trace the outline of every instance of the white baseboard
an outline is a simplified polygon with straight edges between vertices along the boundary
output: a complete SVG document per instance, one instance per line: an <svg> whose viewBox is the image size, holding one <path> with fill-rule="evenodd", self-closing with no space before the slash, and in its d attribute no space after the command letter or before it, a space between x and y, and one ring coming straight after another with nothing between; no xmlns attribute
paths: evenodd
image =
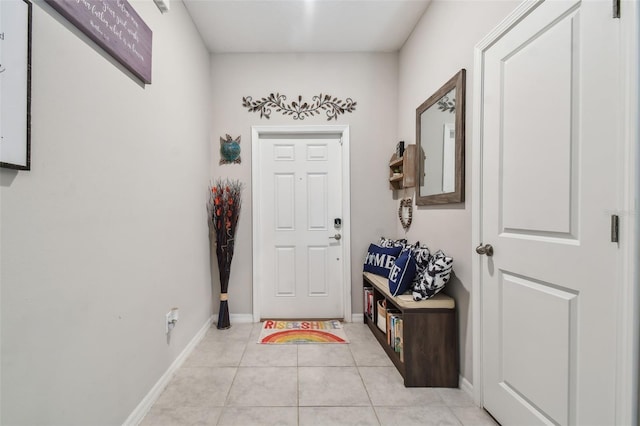
<svg viewBox="0 0 640 426"><path fill-rule="evenodd" d="M473 390L473 386L467 379L462 376L460 376L459 381L459 388L468 394L473 401L474 397Z"/></svg>
<svg viewBox="0 0 640 426"><path fill-rule="evenodd" d="M254 323L253 316L252 314L230 314L230 320L231 324L235 323L239 324L250 323ZM363 323L364 318L363 314L352 314L351 319L352 323L353 322ZM214 319L211 324L217 324L217 318L218 314L215 314L212 318Z"/></svg>
<svg viewBox="0 0 640 426"><path fill-rule="evenodd" d="M230 314L230 320L231 324L236 323L253 323L253 315L251 314ZM217 317L218 315L216 313L214 323L217 323Z"/></svg>
<svg viewBox="0 0 640 426"><path fill-rule="evenodd" d="M131 426L138 425L151 408L166 387L173 376L198 344L204 337L208 329L210 328L214 317L210 317L165 372L124 422L122 426Z"/></svg>
<svg viewBox="0 0 640 426"><path fill-rule="evenodd" d="M356 323L360 323L361 325L364 321L364 314L362 313L358 313L360 314L352 314L351 317L351 322Z"/></svg>

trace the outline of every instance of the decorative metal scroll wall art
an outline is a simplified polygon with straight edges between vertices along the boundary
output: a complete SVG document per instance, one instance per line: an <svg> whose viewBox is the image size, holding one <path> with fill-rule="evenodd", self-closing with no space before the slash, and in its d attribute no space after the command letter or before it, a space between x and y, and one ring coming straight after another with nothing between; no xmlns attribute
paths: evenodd
<svg viewBox="0 0 640 426"><path fill-rule="evenodd" d="M240 155L241 151L240 145L241 135L234 139L229 134L225 134L226 138L227 139L220 137L220 154L221 156L219 164L241 164L241 159Z"/></svg>
<svg viewBox="0 0 640 426"><path fill-rule="evenodd" d="M412 221L412 208L413 202L412 198L405 198L401 200L399 207L398 212L399 219L404 230L407 231L411 225Z"/></svg>
<svg viewBox="0 0 640 426"><path fill-rule="evenodd" d="M292 116L294 120L303 120L307 117L319 115L324 111L328 121L333 119L337 120L337 116L349 112L353 112L357 103L350 98L343 100L327 95L321 94L317 96L313 96L311 102L303 102L302 96L298 96L297 100L290 103L285 102L287 97L278 93L274 94L272 93L267 97L263 97L255 102L251 96L243 97L242 102L242 106L248 108L250 113L260 111L260 118L265 118L269 119L272 109L286 116Z"/></svg>

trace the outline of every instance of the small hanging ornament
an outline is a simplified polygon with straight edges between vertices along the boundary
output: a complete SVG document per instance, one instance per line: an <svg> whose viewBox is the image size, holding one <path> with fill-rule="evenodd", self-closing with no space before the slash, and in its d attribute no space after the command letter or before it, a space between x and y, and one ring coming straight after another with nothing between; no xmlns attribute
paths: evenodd
<svg viewBox="0 0 640 426"><path fill-rule="evenodd" d="M402 226L405 231L407 231L411 225L412 219L412 208L413 202L412 198L405 198L400 201L398 212L399 219Z"/></svg>
<svg viewBox="0 0 640 426"><path fill-rule="evenodd" d="M241 135L234 139L228 134L226 134L226 139L220 137L220 152L221 156L219 164L241 164L241 159L240 154L241 152L240 143Z"/></svg>

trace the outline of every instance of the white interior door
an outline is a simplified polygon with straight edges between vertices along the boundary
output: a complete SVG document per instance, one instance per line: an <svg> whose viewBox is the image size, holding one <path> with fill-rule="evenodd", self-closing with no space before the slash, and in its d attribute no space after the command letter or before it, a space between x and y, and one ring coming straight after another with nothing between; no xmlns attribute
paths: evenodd
<svg viewBox="0 0 640 426"><path fill-rule="evenodd" d="M482 148L481 221L481 243L493 245L494 256L481 255L483 404L502 425L574 424L615 425L616 365L616 302L620 287L618 244L610 242L611 214L618 210L620 179L617 169L620 143L618 21L611 18L611 1L546 1L532 5L527 15L487 49L484 58L481 133Z"/></svg>
<svg viewBox="0 0 640 426"><path fill-rule="evenodd" d="M259 278L260 318L342 318L344 314L344 298L342 230L342 143L339 135L303 135L281 136L260 137L257 158L260 162L259 183L260 212L258 229L260 245ZM336 219L340 221L339 225L334 224Z"/></svg>

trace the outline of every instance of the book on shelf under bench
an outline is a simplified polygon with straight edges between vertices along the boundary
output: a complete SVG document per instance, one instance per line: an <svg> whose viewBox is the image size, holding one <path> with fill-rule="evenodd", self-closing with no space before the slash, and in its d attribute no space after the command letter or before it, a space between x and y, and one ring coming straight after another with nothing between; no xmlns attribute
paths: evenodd
<svg viewBox="0 0 640 426"><path fill-rule="evenodd" d="M422 301L414 301L410 295L393 296L389 291L388 278L367 272L363 272L363 286L369 288L373 298L373 307L371 315L364 315L364 320L404 379L405 387L458 387L458 338L455 300L446 294L440 293L429 299ZM376 309L383 300L385 306L384 319L379 316Z"/></svg>
<svg viewBox="0 0 640 426"><path fill-rule="evenodd" d="M373 288L371 287L365 287L364 290L364 303L365 311L364 313L371 318L373 318Z"/></svg>

